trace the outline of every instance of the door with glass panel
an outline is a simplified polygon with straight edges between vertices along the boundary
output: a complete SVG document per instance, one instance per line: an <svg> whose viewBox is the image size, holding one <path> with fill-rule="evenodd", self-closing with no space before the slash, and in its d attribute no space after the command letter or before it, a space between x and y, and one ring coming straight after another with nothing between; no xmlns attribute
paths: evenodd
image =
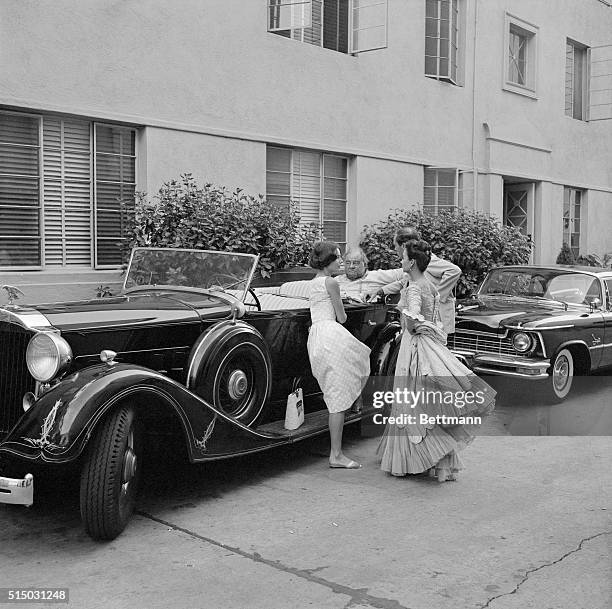
<svg viewBox="0 0 612 609"><path fill-rule="evenodd" d="M512 183L504 185L503 221L504 225L518 228L521 233L531 238L533 234L534 216L534 183ZM531 258L529 262L534 262Z"/></svg>

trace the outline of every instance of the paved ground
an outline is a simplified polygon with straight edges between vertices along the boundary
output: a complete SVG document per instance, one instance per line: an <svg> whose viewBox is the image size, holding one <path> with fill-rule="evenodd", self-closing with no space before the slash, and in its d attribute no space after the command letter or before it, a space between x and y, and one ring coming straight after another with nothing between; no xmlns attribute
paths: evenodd
<svg viewBox="0 0 612 609"><path fill-rule="evenodd" d="M610 466L612 459L612 437L512 437L504 434L518 421L529 420L537 406L524 401L512 410L510 400L505 399L487 428L502 435L480 437L464 452L467 469L458 482L441 485L430 479L388 477L379 470L374 457L377 437L361 438L355 428L347 433L347 451L366 465L361 471L331 470L326 467L326 437L252 457L202 466L179 467L170 463L148 472L138 512L128 529L116 541L101 544L89 540L80 528L76 487L67 484L57 491L38 492L37 503L31 510L0 505L0 586L70 587L70 606L79 609L153 609L157 608L248 609L332 608L429 609L608 609L612 604L612 540ZM590 401L610 395L609 380L605 379ZM550 420L558 410L541 410L539 417Z"/></svg>

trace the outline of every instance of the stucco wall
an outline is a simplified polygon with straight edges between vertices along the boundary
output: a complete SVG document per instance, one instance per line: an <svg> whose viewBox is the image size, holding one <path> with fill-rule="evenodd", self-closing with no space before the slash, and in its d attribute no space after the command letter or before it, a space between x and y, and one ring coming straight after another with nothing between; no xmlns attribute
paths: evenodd
<svg viewBox="0 0 612 609"><path fill-rule="evenodd" d="M355 244L359 241L359 236L365 224L371 224L386 217L392 210L422 204L423 182L423 171L421 166L412 164L387 161L363 157L357 157L351 165L351 200L356 202L350 207L349 222L349 241Z"/></svg>
<svg viewBox="0 0 612 609"><path fill-rule="evenodd" d="M586 238L585 249L584 253L592 253L601 256L608 252L612 252L612 193L594 191L590 191L587 198L586 211L587 218L585 224Z"/></svg>
<svg viewBox="0 0 612 609"><path fill-rule="evenodd" d="M0 4L1 106L27 110L58 112L140 126L138 188L154 193L162 182L184 172L256 194L265 190L265 142L352 155L349 206L349 240L355 240L363 224L374 222L396 206L422 201L422 164L480 170L475 207L502 217L503 176L526 179L542 185L536 209L540 262L553 262L561 235L557 187L545 187L546 183L589 189L588 228L584 238L588 251L612 249L608 227L612 225L612 120L587 123L564 116L565 44L567 37L589 46L612 44L612 9L595 0L557 0L553 3L528 0L470 0L465 2L464 62L465 77L459 87L423 76L425 3L414 0L389 0L388 48L353 57L267 33L266 0L74 0L47 2L4 0ZM538 27L538 64L536 100L503 90L505 11Z"/></svg>
<svg viewBox="0 0 612 609"><path fill-rule="evenodd" d="M149 127L144 130L139 148L143 153L144 157L139 164L139 180L142 189L154 194L162 183L171 179L178 178L181 173L192 173L199 183L211 182L231 188L241 187L248 194L265 194L266 184L266 146L262 143L211 136L203 134Z"/></svg>

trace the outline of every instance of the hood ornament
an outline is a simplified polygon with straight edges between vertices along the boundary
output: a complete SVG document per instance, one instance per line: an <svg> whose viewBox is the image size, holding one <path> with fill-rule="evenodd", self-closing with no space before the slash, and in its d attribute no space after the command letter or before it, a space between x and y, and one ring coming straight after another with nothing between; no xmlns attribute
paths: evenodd
<svg viewBox="0 0 612 609"><path fill-rule="evenodd" d="M0 290L6 290L8 298L7 306L13 306L13 301L19 299L19 296L24 296L24 293L18 288L14 286L8 285L1 285Z"/></svg>

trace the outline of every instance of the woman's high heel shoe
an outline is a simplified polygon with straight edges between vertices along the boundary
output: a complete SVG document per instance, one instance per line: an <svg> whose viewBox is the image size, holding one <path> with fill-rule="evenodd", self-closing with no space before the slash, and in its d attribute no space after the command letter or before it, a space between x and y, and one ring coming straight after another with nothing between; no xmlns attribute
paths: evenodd
<svg viewBox="0 0 612 609"><path fill-rule="evenodd" d="M435 476L440 483L448 481L457 481L457 471L449 468L435 468Z"/></svg>

